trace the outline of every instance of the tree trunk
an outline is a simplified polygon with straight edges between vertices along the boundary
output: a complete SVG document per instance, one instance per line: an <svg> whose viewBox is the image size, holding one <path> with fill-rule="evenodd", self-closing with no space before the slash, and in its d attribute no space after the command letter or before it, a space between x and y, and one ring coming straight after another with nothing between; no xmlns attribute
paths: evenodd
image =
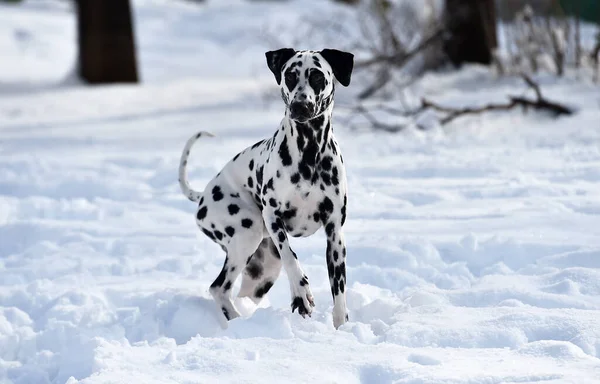
<svg viewBox="0 0 600 384"><path fill-rule="evenodd" d="M472 63L491 64L493 59L493 51L497 46L495 0L445 0L445 23L447 34L444 43L444 49L449 59L455 66L459 66L463 63Z"/></svg>
<svg viewBox="0 0 600 384"><path fill-rule="evenodd" d="M130 0L76 0L77 8L79 56L78 70L80 77L91 84L130 82L138 82L138 75L135 52L135 45L132 22Z"/></svg>

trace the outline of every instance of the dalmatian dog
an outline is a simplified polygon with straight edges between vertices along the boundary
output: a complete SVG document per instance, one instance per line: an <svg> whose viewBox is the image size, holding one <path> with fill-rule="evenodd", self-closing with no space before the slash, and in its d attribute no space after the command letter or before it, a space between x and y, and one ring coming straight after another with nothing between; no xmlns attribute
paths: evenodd
<svg viewBox="0 0 600 384"><path fill-rule="evenodd" d="M347 195L346 175L342 155L333 134L332 117L335 80L344 86L349 86L353 67L353 54L333 49L324 49L320 51L298 51L289 47L265 53L269 69L273 72L286 107L285 116L273 136L258 142L234 156L200 193L191 189L186 174L186 167L192 146L200 137L213 135L207 132L200 132L190 138L184 147L179 166L179 184L184 195L190 200L198 203L196 222L204 234L219 245L226 253L223 268L208 290L224 316L223 323L240 316L232 301L232 285L242 273L242 282L238 297L248 297L257 305L277 279L283 265L289 281L292 313L296 310L303 317L310 316L315 305L308 279L288 241L289 237L308 237L324 226L327 241L326 261L333 300L333 324L336 329L348 320L345 292L346 288L346 249L342 228L346 219Z"/></svg>

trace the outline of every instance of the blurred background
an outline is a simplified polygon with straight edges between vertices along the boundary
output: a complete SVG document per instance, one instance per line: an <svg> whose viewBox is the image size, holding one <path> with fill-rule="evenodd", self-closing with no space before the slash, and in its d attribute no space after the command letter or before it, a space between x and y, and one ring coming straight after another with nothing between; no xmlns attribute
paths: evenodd
<svg viewBox="0 0 600 384"><path fill-rule="evenodd" d="M176 70L182 75L207 73L217 68L194 67L191 63L173 63L168 53L188 50L187 58L223 54L214 44L228 46L226 53L239 58L251 45L268 49L280 46L318 47L329 43L357 54L357 73L370 79L360 93L360 99L382 93L394 79L401 75L404 81L449 64L456 67L464 63L478 63L492 66L502 74L533 73L541 69L562 75L567 68L587 71L598 80L598 69L600 2L593 0L336 0L310 1L307 7L299 7L297 1L279 0L216 1L206 0L125 0L119 1L77 0L0 0L0 11L13 22L2 25L3 58L0 68L0 86L6 88L17 83L30 83L39 80L76 79L92 84L151 81L173 75ZM52 21L34 12L37 7L64 14ZM254 19L240 24L235 21L245 17ZM189 16L175 11L184 7ZM45 22L48 28L37 30L36 24L42 27ZM12 56L8 48L17 51Z"/></svg>

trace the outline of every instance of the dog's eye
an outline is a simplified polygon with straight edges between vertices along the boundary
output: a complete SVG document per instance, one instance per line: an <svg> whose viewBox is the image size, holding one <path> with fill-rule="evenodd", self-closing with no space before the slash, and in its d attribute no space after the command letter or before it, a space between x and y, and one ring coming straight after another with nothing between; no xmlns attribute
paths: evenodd
<svg viewBox="0 0 600 384"><path fill-rule="evenodd" d="M294 89L297 83L297 78L295 73L293 72L287 72L285 75L285 81L287 88L291 91Z"/></svg>
<svg viewBox="0 0 600 384"><path fill-rule="evenodd" d="M325 79L323 73L319 71L313 71L310 75L309 80L311 87L317 92L325 88Z"/></svg>

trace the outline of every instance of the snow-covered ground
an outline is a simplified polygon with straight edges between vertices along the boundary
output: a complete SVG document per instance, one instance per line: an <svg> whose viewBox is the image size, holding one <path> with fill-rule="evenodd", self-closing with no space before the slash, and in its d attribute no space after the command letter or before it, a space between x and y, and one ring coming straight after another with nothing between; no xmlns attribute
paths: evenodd
<svg viewBox="0 0 600 384"><path fill-rule="evenodd" d="M571 77L560 81L544 76L539 78L547 97L568 102L579 110L577 116L556 120L536 114L504 113L457 120L451 125L426 132L410 130L395 135L348 129L339 118L334 128L346 159L350 192L347 231L350 322L336 332L331 321L331 298L324 258L324 234L291 241L311 282L317 306L311 320L290 312L287 278L283 273L258 310L243 302L237 303L247 316L231 322L227 330L220 329L207 290L223 264L223 252L195 228L194 206L181 195L177 182L178 159L185 140L198 130L209 130L218 136L201 142L190 158L190 180L199 189L238 151L273 132L282 115L281 102L263 95L276 91L264 60L264 50L278 47L260 38L260 28L274 20L293 20L295 12L327 12L332 6L321 0L296 0L280 6L269 2L211 1L205 6L166 0L136 0L137 37L144 85L135 86L84 87L64 84L74 61L74 19L64 2L30 0L20 7L0 6L0 383L38 384L155 383L598 383L600 377L600 87ZM419 92L445 104L466 105L501 99L524 90L519 79L498 79L477 67L453 73L429 74L416 85ZM342 100L352 93L352 88L339 92ZM343 118L342 104L335 115Z"/></svg>

